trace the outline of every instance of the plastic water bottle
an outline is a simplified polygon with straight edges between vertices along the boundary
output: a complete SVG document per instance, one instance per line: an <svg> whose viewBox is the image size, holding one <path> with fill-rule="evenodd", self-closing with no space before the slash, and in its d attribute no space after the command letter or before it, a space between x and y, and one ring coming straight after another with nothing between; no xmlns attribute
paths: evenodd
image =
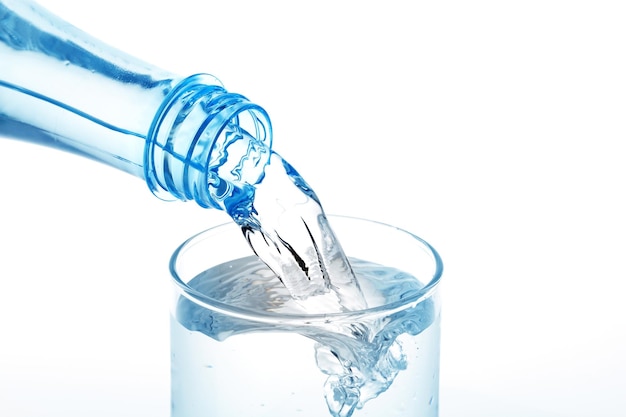
<svg viewBox="0 0 626 417"><path fill-rule="evenodd" d="M0 134L71 151L95 159L144 179L152 191L163 199L193 200L201 206L223 209L246 197L244 183L253 184L263 176L263 169L269 160L272 137L270 120L265 110L241 95L228 92L214 76L203 74L181 77L141 61L109 46L67 23L30 0L0 0Z"/></svg>

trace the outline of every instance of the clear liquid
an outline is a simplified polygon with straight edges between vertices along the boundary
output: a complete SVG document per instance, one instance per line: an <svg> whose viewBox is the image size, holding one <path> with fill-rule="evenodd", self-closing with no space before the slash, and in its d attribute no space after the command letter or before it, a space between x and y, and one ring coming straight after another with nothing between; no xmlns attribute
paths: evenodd
<svg viewBox="0 0 626 417"><path fill-rule="evenodd" d="M272 152L260 181L245 195L249 198L237 200L233 205L225 204L227 211L242 230L254 253L272 270L289 292L292 297L308 305L309 312L325 313L360 310L368 307L348 260L325 215L319 200L314 192L292 166L277 154Z"/></svg>
<svg viewBox="0 0 626 417"><path fill-rule="evenodd" d="M201 307L182 297L178 301L172 324L172 400L174 417L200 415L225 416L237 410L237 416L321 416L346 417L362 415L385 417L413 415L436 416L439 318L433 301L429 298L411 308L369 321L331 322L312 326L257 322L225 315ZM258 258L248 257L214 267L190 281L188 285L214 299L236 308L279 314L311 314L310 306L294 298L275 276ZM414 296L423 287L415 278L401 271L351 258L351 263L358 278L365 298L372 307ZM397 410L377 411L376 398L382 395L397 396ZM243 391L236 391L244 401L226 397L234 392L225 385L241 383ZM267 372L281 375L278 385L267 388ZM288 390L289 395L277 395L273 390ZM212 386L220 387L216 392L202 390ZM242 363L256 357L261 363ZM404 380L393 384L396 379Z"/></svg>

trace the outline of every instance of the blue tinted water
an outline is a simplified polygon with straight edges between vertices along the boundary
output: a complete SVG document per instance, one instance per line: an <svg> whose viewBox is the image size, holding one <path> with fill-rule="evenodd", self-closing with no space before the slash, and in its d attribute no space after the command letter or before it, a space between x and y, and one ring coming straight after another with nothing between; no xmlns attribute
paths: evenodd
<svg viewBox="0 0 626 417"><path fill-rule="evenodd" d="M404 411L386 410L385 417L413 415L436 416L436 377L438 333L438 313L432 300L428 299L410 308L378 318L343 321L335 320L320 324L309 325L270 321L263 323L211 311L181 297L177 304L173 321L173 404L180 404L206 404L215 416L221 416L211 393L198 393L194 396L188 390L194 385L205 387L215 384L214 378L227 380L237 377L226 370L218 376L215 368L203 368L223 342L231 346L248 345L250 337L258 348L263 342L283 353L285 360L273 363L275 374L290 372L284 368L294 366L287 351L295 348L290 342L280 345L280 337L272 336L283 332L299 335L313 342L309 345L299 340L295 346L306 346L306 352L299 352L300 360L309 362L302 374L293 376L295 386L299 379L318 381L304 395L313 399L300 399L301 411L296 415L320 417L311 410L320 410L316 402L325 398L327 413L334 417L350 417L359 409L368 410L367 403L388 390L399 375L411 365L412 380L400 383L396 390L410 390L410 395L400 396ZM293 297L266 266L255 257L248 257L215 267L190 281L189 286L214 299L235 307L257 312L281 314L309 314L309 306ZM373 307L415 296L423 286L415 278L401 271L351 258L351 263L360 281L364 296ZM259 370L247 369L245 379L255 379ZM269 361L266 351L258 350L254 357ZM262 415L260 410L248 410L246 415ZM419 358L414 357L418 348L421 352ZM380 417L384 414L365 414Z"/></svg>

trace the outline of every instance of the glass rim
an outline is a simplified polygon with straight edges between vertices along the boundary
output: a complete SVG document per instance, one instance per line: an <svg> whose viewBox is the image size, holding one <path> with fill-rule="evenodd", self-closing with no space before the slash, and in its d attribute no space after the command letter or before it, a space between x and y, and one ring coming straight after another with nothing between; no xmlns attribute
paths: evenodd
<svg viewBox="0 0 626 417"><path fill-rule="evenodd" d="M429 281L415 294L407 298L373 307L353 311L326 313L302 314L275 313L233 306L205 295L201 292L187 285L177 272L176 264L185 249L189 247L212 232L218 232L226 228L239 227L233 222L223 223L204 230L190 237L177 247L170 258L169 266L170 276L173 282L180 291L180 294L192 302L204 308L230 316L256 322L313 324L343 321L352 321L364 317L374 317L392 314L415 306L432 295L440 283L443 270L443 263L439 254L428 242L416 235L404 229L383 222L350 216L336 215L328 215L329 219L339 219L359 221L389 228L406 235L413 239L426 250L432 259L434 266L434 271Z"/></svg>

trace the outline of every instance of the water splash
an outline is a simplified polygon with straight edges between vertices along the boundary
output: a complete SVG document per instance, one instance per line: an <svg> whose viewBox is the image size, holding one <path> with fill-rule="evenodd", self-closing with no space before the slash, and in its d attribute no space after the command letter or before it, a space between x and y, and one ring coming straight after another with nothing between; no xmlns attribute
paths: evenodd
<svg viewBox="0 0 626 417"><path fill-rule="evenodd" d="M294 298L316 312L325 313L365 309L367 305L349 262L325 215L317 195L292 166L275 152L272 152L260 181L247 189L246 198L237 199L227 207L227 212L240 227L254 252L276 275Z"/></svg>

